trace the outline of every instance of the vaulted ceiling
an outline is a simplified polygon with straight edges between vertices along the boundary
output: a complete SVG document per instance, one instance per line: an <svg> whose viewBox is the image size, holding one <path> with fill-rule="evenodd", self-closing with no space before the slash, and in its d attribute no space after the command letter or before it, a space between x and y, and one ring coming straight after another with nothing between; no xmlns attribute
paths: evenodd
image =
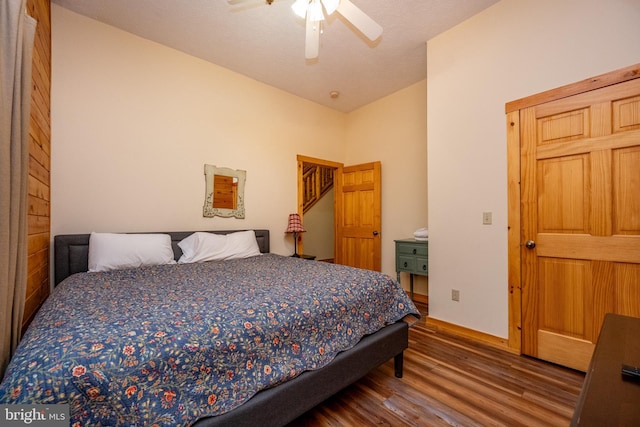
<svg viewBox="0 0 640 427"><path fill-rule="evenodd" d="M383 27L382 36L372 43L339 14L334 13L324 22L318 59L305 60L305 21L292 13L291 6L294 0L276 0L269 6L265 0L243 0L232 6L224 0L51 0L56 4L91 18L229 69L288 92L340 111L348 112L426 78L426 41L494 4L499 0L351 0L354 4ZM340 94L337 98L330 95L334 90Z"/></svg>

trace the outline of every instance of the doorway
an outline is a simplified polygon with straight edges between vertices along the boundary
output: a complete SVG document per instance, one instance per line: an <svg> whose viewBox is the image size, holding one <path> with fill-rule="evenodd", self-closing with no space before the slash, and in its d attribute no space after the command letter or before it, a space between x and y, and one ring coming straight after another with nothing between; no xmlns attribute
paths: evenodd
<svg viewBox="0 0 640 427"><path fill-rule="evenodd" d="M525 354L584 371L588 366L605 314L609 312L640 317L640 204L637 196L640 192L640 83L637 65L507 104L509 195L509 345Z"/></svg>
<svg viewBox="0 0 640 427"><path fill-rule="evenodd" d="M316 260L333 263L335 258L335 237L336 233L335 210L335 183L336 171L343 166L340 163L298 155L297 157L298 167L298 212L302 219L306 232L301 235L298 245L302 254L314 256Z"/></svg>
<svg viewBox="0 0 640 427"><path fill-rule="evenodd" d="M345 167L340 163L298 156L298 213L304 218L304 211L305 190L303 176L305 163L319 164L334 169L333 179L334 195L334 219L333 223L334 249L334 263L341 264L380 272L381 266L381 165L380 161ZM302 253L308 255L303 243L299 243Z"/></svg>

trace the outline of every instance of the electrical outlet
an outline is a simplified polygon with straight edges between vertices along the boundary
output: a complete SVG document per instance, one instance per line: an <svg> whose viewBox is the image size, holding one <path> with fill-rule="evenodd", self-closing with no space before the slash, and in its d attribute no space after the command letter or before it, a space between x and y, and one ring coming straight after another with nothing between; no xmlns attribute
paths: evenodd
<svg viewBox="0 0 640 427"><path fill-rule="evenodd" d="M454 301L459 302L460 300L460 291L455 289L452 289L451 298Z"/></svg>

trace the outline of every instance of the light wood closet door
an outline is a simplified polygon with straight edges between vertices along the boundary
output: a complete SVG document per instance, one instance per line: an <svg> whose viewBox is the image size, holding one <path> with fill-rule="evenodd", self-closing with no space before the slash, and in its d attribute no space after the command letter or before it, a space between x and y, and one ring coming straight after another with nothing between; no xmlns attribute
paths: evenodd
<svg viewBox="0 0 640 427"><path fill-rule="evenodd" d="M581 370L587 369L605 314L609 312L640 317L640 78L521 110L521 174L522 244L530 241L522 253L522 353Z"/></svg>

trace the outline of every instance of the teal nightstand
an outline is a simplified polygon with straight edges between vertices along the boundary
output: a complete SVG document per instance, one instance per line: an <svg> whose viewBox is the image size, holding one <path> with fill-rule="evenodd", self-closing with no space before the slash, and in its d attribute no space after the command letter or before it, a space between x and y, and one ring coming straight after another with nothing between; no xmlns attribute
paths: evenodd
<svg viewBox="0 0 640 427"><path fill-rule="evenodd" d="M410 295L413 300L413 274L417 275L428 276L428 241L420 241L412 239L395 240L396 265L397 279L400 283L400 273L405 272L409 273L410 279Z"/></svg>

